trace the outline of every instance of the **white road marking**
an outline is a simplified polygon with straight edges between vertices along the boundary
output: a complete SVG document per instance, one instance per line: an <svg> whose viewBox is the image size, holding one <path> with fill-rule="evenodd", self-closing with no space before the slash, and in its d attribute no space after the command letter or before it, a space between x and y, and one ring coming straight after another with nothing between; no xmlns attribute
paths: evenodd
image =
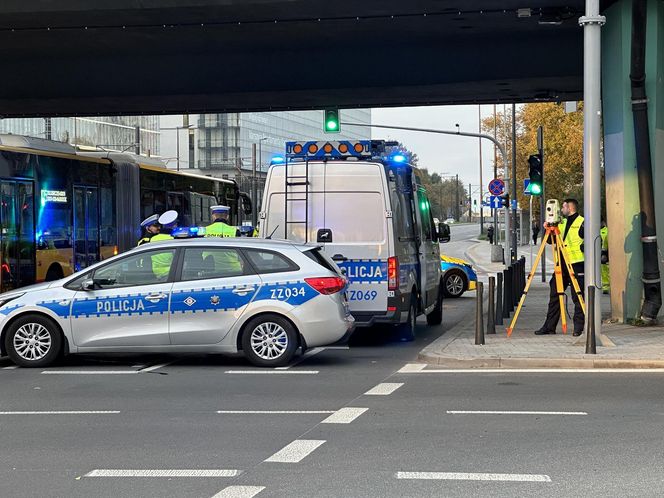
<svg viewBox="0 0 664 498"><path fill-rule="evenodd" d="M321 423L326 424L348 424L352 422L357 418L368 410L368 408L345 407L338 410L321 422Z"/></svg>
<svg viewBox="0 0 664 498"><path fill-rule="evenodd" d="M82 415L107 414L118 414L122 412L118 411L74 411L68 410L70 411L1 411L0 415Z"/></svg>
<svg viewBox="0 0 664 498"><path fill-rule="evenodd" d="M140 369L138 372L141 373L150 372L169 365L173 364L174 362L178 360L174 360L172 361L155 365L145 368Z"/></svg>
<svg viewBox="0 0 664 498"><path fill-rule="evenodd" d="M398 373L428 374L433 373L456 374L460 373L485 374L508 373L582 373L590 374L617 373L629 374L634 373L664 373L664 368L638 368L634 369L628 368L541 368L514 369L510 368L485 368L463 369L454 369L404 370L405 366Z"/></svg>
<svg viewBox="0 0 664 498"><path fill-rule="evenodd" d="M517 415L573 415L584 416L589 414L586 412L575 412L553 411L460 411L448 410L446 414L494 414Z"/></svg>
<svg viewBox="0 0 664 498"><path fill-rule="evenodd" d="M382 383L377 385L368 391L363 394L368 395L385 396L389 395L396 391L399 388L405 384L402 383Z"/></svg>
<svg viewBox="0 0 664 498"><path fill-rule="evenodd" d="M67 370L46 370L41 372L41 374L48 375L121 375L136 374L140 372L133 370Z"/></svg>
<svg viewBox="0 0 664 498"><path fill-rule="evenodd" d="M219 410L215 413L220 414L263 414L267 415L278 414L332 414L336 411L328 410Z"/></svg>
<svg viewBox="0 0 664 498"><path fill-rule="evenodd" d="M396 472L396 479L436 480L461 480L484 481L500 481L523 482L551 482L551 478L547 475L527 474L508 474L486 473L463 473L441 472Z"/></svg>
<svg viewBox="0 0 664 498"><path fill-rule="evenodd" d="M412 364L407 364L398 371L398 373L416 373L421 371L426 368L426 364L416 364L410 363Z"/></svg>
<svg viewBox="0 0 664 498"><path fill-rule="evenodd" d="M264 461L266 462L285 463L296 463L301 461L320 446L326 442L325 440L295 440L273 455Z"/></svg>
<svg viewBox="0 0 664 498"><path fill-rule="evenodd" d="M84 477L235 477L240 475L242 471L238 470L212 469L138 469L134 470L126 469L96 469L84 475Z"/></svg>
<svg viewBox="0 0 664 498"><path fill-rule="evenodd" d="M8 366L1 368L5 370L11 370L16 369L19 367L16 365L10 365L12 366Z"/></svg>
<svg viewBox="0 0 664 498"><path fill-rule="evenodd" d="M319 370L228 370L223 373L230 374L236 374L259 375L266 375L287 374L310 375L314 375L319 373Z"/></svg>
<svg viewBox="0 0 664 498"><path fill-rule="evenodd" d="M327 350L348 350L351 348L348 346L327 346L323 348Z"/></svg>
<svg viewBox="0 0 664 498"><path fill-rule="evenodd" d="M296 365L304 361L310 357L322 352L327 348L314 348L304 353L306 354L301 355L297 360L290 364L286 366L280 367L276 367L275 370L287 370Z"/></svg>
<svg viewBox="0 0 664 498"><path fill-rule="evenodd" d="M229 486L217 493L211 498L252 498L266 488L263 486Z"/></svg>

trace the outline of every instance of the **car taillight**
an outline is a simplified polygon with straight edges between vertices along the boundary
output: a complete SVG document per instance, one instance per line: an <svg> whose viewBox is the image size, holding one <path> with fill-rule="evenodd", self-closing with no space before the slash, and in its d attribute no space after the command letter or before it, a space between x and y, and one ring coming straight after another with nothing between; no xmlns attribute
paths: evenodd
<svg viewBox="0 0 664 498"><path fill-rule="evenodd" d="M398 290L398 282L399 278L398 271L398 257L388 257L388 290Z"/></svg>
<svg viewBox="0 0 664 498"><path fill-rule="evenodd" d="M328 295L340 292L346 287L346 280L341 277L317 277L315 278L305 278L305 282L321 294Z"/></svg>

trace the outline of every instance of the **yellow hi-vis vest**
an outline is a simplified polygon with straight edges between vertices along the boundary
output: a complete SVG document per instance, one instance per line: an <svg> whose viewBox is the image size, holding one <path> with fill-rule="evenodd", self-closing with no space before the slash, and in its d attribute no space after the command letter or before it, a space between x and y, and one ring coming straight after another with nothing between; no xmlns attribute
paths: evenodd
<svg viewBox="0 0 664 498"><path fill-rule="evenodd" d="M237 233L237 228L220 221L216 221L209 225L205 228L205 237L221 237L226 238L231 237L235 237Z"/></svg>
<svg viewBox="0 0 664 498"><path fill-rule="evenodd" d="M608 227L605 226L600 229L600 233L602 244L601 250L608 250Z"/></svg>
<svg viewBox="0 0 664 498"><path fill-rule="evenodd" d="M574 221L567 232L566 238L565 236L565 232L567 224L567 218L563 219L559 226L561 236L565 237L563 241L570 264L578 263L584 261L584 254L581 249L584 239L580 237L578 233L580 228L584 221L583 217L579 215Z"/></svg>
<svg viewBox="0 0 664 498"><path fill-rule="evenodd" d="M162 254L151 255L152 269L153 273L159 278L167 277L170 271L173 258L173 253L162 253ZM160 233L152 236L149 242L152 243L174 239L170 234Z"/></svg>

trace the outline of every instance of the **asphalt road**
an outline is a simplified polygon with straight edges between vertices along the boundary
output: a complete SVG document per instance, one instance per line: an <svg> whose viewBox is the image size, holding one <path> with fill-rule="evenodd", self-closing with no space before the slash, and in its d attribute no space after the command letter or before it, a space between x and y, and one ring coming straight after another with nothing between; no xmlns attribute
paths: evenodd
<svg viewBox="0 0 664 498"><path fill-rule="evenodd" d="M473 300L472 295L445 304L443 327L431 328L420 322L415 343L392 342L384 329L372 330L348 347L314 349L285 369L255 369L242 359L217 356L110 356L72 357L51 370L19 369L0 359L0 497L280 497L599 496L661 496L664 485L661 444L664 418L663 373L556 372L550 373L508 372L495 373L443 372L413 363L419 350L471 313Z"/></svg>

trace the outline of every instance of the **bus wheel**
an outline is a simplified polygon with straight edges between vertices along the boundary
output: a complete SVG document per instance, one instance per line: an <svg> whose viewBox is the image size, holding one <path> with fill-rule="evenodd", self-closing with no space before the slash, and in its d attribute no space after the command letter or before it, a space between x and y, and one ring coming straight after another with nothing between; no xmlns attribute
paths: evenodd
<svg viewBox="0 0 664 498"><path fill-rule="evenodd" d="M5 348L10 359L16 364L23 367L41 368L51 365L58 357L62 350L62 336L56 324L48 318L40 315L26 315L13 322L8 329L5 338Z"/></svg>
<svg viewBox="0 0 664 498"><path fill-rule="evenodd" d="M399 340L403 342L412 342L415 338L415 332L417 313L417 303L415 293L414 291L411 295L411 299L409 309L408 318L406 322L398 326L398 332Z"/></svg>
<svg viewBox="0 0 664 498"><path fill-rule="evenodd" d="M60 266L56 265L51 265L53 266L50 266L46 274L45 279L46 282L58 280L65 277L62 270Z"/></svg>
<svg viewBox="0 0 664 498"><path fill-rule="evenodd" d="M427 324L430 326L440 325L442 323L443 313L443 285L439 285L438 294L435 307L427 316L426 314Z"/></svg>

